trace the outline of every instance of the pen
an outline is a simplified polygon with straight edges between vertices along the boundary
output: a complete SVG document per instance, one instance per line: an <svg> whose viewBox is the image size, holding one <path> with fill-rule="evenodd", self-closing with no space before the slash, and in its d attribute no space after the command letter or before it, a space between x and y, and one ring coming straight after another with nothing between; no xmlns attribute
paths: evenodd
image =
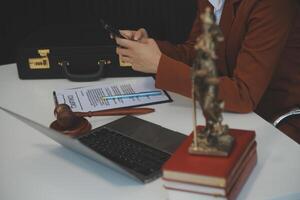
<svg viewBox="0 0 300 200"><path fill-rule="evenodd" d="M59 104L57 98L55 90L53 93L53 97L55 105L56 106Z"/></svg>
<svg viewBox="0 0 300 200"><path fill-rule="evenodd" d="M102 100L106 100L119 99L131 98L138 97L155 96L161 95L163 93L160 91L149 91L145 92L141 92L137 93L125 94L110 96L105 96L101 97Z"/></svg>
<svg viewBox="0 0 300 200"><path fill-rule="evenodd" d="M76 117L77 116L84 117L101 116L105 116L122 115L138 115L150 113L155 111L155 109L151 108L115 108L117 109L112 109L100 111L86 112L75 112Z"/></svg>

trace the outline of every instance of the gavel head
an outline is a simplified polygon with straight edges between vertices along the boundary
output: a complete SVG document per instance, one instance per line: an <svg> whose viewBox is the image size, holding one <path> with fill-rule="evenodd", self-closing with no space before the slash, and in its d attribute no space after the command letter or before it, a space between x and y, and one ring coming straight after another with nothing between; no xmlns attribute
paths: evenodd
<svg viewBox="0 0 300 200"><path fill-rule="evenodd" d="M66 104L60 104L56 106L54 110L54 114L57 120L57 122L61 127L65 129L69 129L75 126L75 124L77 124L80 119L80 117L77 117L73 112L70 107Z"/></svg>
<svg viewBox="0 0 300 200"><path fill-rule="evenodd" d="M54 110L54 114L57 120L51 123L50 128L51 128L64 133L64 134L72 136L76 136L87 133L87 132L91 130L91 126L90 124L85 118L77 116L76 115L67 104L60 104L56 106Z"/></svg>

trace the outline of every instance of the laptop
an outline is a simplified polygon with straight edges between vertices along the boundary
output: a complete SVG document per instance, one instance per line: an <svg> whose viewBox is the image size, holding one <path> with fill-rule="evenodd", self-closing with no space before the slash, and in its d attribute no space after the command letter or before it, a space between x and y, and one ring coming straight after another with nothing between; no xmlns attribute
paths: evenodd
<svg viewBox="0 0 300 200"><path fill-rule="evenodd" d="M64 146L72 150L109 167L127 176L144 183L150 182L158 178L162 175L161 170L162 165L166 162L186 137L185 135L165 128L156 124L149 122L133 116L126 116L112 122L99 127L92 130L87 134L74 138L62 134L54 130L42 125L16 113L1 107L0 109L20 120L45 135Z"/></svg>

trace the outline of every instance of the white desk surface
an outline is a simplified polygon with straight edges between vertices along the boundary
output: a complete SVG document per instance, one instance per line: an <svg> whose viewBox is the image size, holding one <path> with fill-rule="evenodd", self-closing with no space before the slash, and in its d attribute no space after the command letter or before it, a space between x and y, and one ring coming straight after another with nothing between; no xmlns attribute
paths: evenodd
<svg viewBox="0 0 300 200"><path fill-rule="evenodd" d="M97 200L101 199L126 200L167 200L167 192L163 189L161 179L145 185L141 184L102 165L70 151L23 123L0 110L0 200L7 200ZM246 114L240 114L224 113L225 122L232 128L247 129L255 130L257 135L258 163L239 196L239 200L291 199L300 200L300 146L254 113ZM18 78L16 64L0 66L0 106L10 109L47 126L54 120L53 111L54 105L52 95L53 90L59 88L66 88L103 83L118 80L116 79L105 79L96 82L80 83L61 79L51 80L22 80ZM187 98L171 93L174 103L154 105L156 112L139 117L161 125L167 128L187 134L192 131L192 110L191 101ZM95 117L90 120L95 128L119 117ZM204 124L203 117L198 124Z"/></svg>

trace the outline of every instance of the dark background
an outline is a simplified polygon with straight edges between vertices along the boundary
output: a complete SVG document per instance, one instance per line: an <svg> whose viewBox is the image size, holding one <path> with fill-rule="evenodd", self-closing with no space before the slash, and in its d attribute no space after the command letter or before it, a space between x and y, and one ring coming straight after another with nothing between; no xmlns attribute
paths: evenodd
<svg viewBox="0 0 300 200"><path fill-rule="evenodd" d="M180 43L186 39L191 28L196 12L196 4L195 0L2 0L0 7L0 64L3 64L15 62L15 51L18 44L28 36L32 32L39 29L41 27L53 24L72 24L97 23L98 19L102 18L114 25L116 28L125 29L136 29L142 27L147 29L151 37L163 40L168 40L174 43Z"/></svg>

